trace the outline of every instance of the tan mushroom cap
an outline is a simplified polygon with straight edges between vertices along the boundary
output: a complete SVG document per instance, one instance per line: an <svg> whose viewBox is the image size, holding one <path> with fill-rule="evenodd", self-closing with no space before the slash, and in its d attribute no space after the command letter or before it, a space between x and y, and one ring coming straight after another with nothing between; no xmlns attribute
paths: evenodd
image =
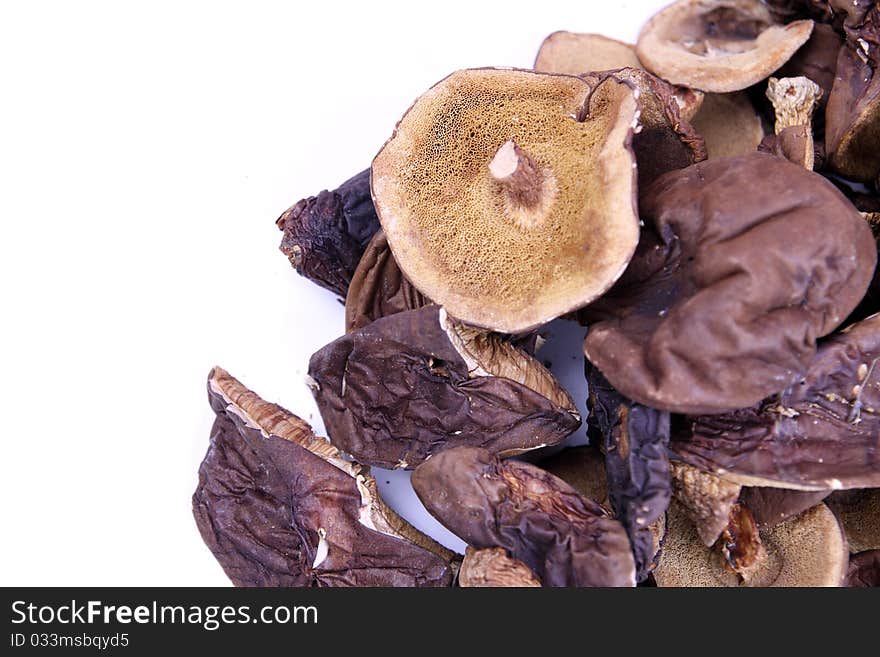
<svg viewBox="0 0 880 657"><path fill-rule="evenodd" d="M509 69L472 69L455 72L422 95L402 118L393 135L374 160L372 168L373 200L395 259L413 285L464 323L511 334L531 329L586 304L607 290L623 272L635 249L639 230L635 202L635 162L631 144L638 106L628 86L610 78L595 88L576 77Z"/></svg>
<svg viewBox="0 0 880 657"><path fill-rule="evenodd" d="M880 488L873 488L836 492L827 499L827 504L835 513L843 526L852 553L880 549Z"/></svg>
<svg viewBox="0 0 880 657"><path fill-rule="evenodd" d="M848 567L848 551L845 537L835 516L824 504L820 504L771 529L761 531L760 536L766 552L765 559L751 568L750 586L795 587L841 586ZM667 531L658 565L654 572L657 585L663 587L698 587L741 586L740 578L726 563L719 548L705 546L700 539L695 526L681 506L673 500L667 515Z"/></svg>
<svg viewBox="0 0 880 657"><path fill-rule="evenodd" d="M557 31L546 37L539 49L533 68L540 72L579 75L584 73L609 70L627 67L643 68L636 54L634 46L599 34L579 33Z"/></svg>
<svg viewBox="0 0 880 657"><path fill-rule="evenodd" d="M607 474L603 454L594 446L578 446L565 449L538 462L539 466L567 483L584 496L598 503L611 513L611 506L608 494Z"/></svg>
<svg viewBox="0 0 880 657"><path fill-rule="evenodd" d="M458 583L462 587L541 587L541 582L530 568L523 562L513 558L502 548L494 548L478 549L468 546L459 573Z"/></svg>
<svg viewBox="0 0 880 657"><path fill-rule="evenodd" d="M647 69L669 82L711 92L730 92L744 89L766 78L787 61L809 38L814 24L809 20L795 21L786 25L775 25L767 6L758 0L680 0L654 15L642 29L636 47L638 57Z"/></svg>
<svg viewBox="0 0 880 657"><path fill-rule="evenodd" d="M764 137L764 127L761 119L745 92L734 92L727 94L706 94L702 104L691 122L693 127L704 139L708 158L732 157L755 152Z"/></svg>

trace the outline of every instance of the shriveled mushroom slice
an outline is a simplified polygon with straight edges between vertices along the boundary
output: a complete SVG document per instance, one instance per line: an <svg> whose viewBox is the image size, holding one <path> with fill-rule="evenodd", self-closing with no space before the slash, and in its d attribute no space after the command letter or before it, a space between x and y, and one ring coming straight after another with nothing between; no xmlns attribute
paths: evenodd
<svg viewBox="0 0 880 657"><path fill-rule="evenodd" d="M850 558L846 579L846 586L850 587L869 588L880 587L880 549L863 552L855 555Z"/></svg>
<svg viewBox="0 0 880 657"><path fill-rule="evenodd" d="M782 488L762 487L744 487L740 496L740 503L747 507L758 525L763 528L773 527L795 516L827 499L830 490L809 491L791 490Z"/></svg>
<svg viewBox="0 0 880 657"><path fill-rule="evenodd" d="M483 446L505 457L559 442L580 426L580 417L572 399L541 363L496 335L458 325L437 305L414 310L398 313L378 320L331 343L312 356L309 367L313 393L333 444L365 464L388 468L412 468L437 451L457 445Z"/></svg>
<svg viewBox="0 0 880 657"><path fill-rule="evenodd" d="M638 220L635 207L635 164L631 143L638 107L629 86L610 78L594 88L579 78L505 69L477 69L455 72L421 96L399 122L393 135L373 161L373 196L389 244L402 271L420 291L466 323L506 333L528 331L589 302L609 288L626 267L638 240Z"/></svg>
<svg viewBox="0 0 880 657"><path fill-rule="evenodd" d="M757 0L679 0L656 14L642 29L636 47L638 57L647 69L671 83L711 92L730 92L744 89L766 78L785 63L810 37L813 25L809 19L778 26L764 3Z"/></svg>
<svg viewBox="0 0 880 657"><path fill-rule="evenodd" d="M380 227L370 194L370 170L366 169L332 191L324 190L316 196L300 200L277 219L275 224L284 232L280 248L299 274L345 298L349 284L362 255L372 237Z"/></svg>
<svg viewBox="0 0 880 657"><path fill-rule="evenodd" d="M538 466L564 481L584 496L598 503L611 513L611 504L608 498L608 484L604 458L599 450L592 446L578 446L565 449L538 462Z"/></svg>
<svg viewBox="0 0 880 657"><path fill-rule="evenodd" d="M746 486L762 486L809 490L848 489L880 486L880 323L880 315L875 315L834 335L822 344L803 377L781 392L752 407L721 415L707 415L691 418L674 432L669 446L682 460Z"/></svg>
<svg viewBox="0 0 880 657"><path fill-rule="evenodd" d="M416 309L431 304L430 300L425 297L408 281L399 268L388 245L384 232L380 229L373 237L363 255L352 277L345 303L346 323L346 333L362 328L377 319L400 312Z"/></svg>
<svg viewBox="0 0 880 657"><path fill-rule="evenodd" d="M771 146L771 151L808 170L813 170L815 162L815 150L812 126L812 116L823 93L819 85L805 77L779 79L770 77L766 94L773 105L775 112L775 137Z"/></svg>
<svg viewBox="0 0 880 657"><path fill-rule="evenodd" d="M412 485L428 511L451 531L476 549L503 548L509 556L524 563L538 578L544 586L635 586L635 568L626 533L621 525L596 503L580 495L569 485L538 467L512 460L502 461L483 448L458 447L435 454L413 472Z"/></svg>
<svg viewBox="0 0 880 657"><path fill-rule="evenodd" d="M541 583L530 569L521 561L511 558L503 548L476 549L467 547L458 578L459 587L514 587L518 588L531 587L540 587Z"/></svg>
<svg viewBox="0 0 880 657"><path fill-rule="evenodd" d="M869 550L880 550L880 488L868 488L859 490L839 491L832 494L826 502L841 521L849 543L850 551L854 553Z"/></svg>
<svg viewBox="0 0 880 657"><path fill-rule="evenodd" d="M202 537L234 584L241 586L447 586L452 583L454 554L419 532L388 508L378 496L375 480L364 467L347 460L324 439L315 436L306 422L279 406L266 402L222 369L214 367L208 378L209 401L217 416L211 435L211 445L199 471L199 482L193 497L193 512Z"/></svg>
<svg viewBox="0 0 880 657"><path fill-rule="evenodd" d="M678 461L670 462L672 477L672 487L673 495L692 521L703 544L708 547L714 545L728 524L731 511L739 498L741 486Z"/></svg>
<svg viewBox="0 0 880 657"><path fill-rule="evenodd" d="M640 212L645 225L636 255L618 285L582 312L591 324L583 347L587 357L620 393L646 406L678 413L720 413L753 405L803 376L816 350L815 339L831 332L852 312L867 289L878 257L870 230L853 206L823 177L769 154L754 153L748 156L711 160L660 176L640 198Z"/></svg>
<svg viewBox="0 0 880 657"><path fill-rule="evenodd" d="M727 94L707 94L699 110L692 120L693 127L704 139L708 158L713 158L743 155L755 152L764 137L764 130L762 121L748 96L743 92L734 92Z"/></svg>
<svg viewBox="0 0 880 657"><path fill-rule="evenodd" d="M586 370L589 392L590 424L601 437L601 448L604 454L610 501L615 515L623 524L630 539L636 564L638 581L643 581L655 566L658 546L651 525L665 514L671 495L670 468L666 448L669 440L670 428L669 414L635 403L619 394L596 369L588 366Z"/></svg>
<svg viewBox="0 0 880 657"><path fill-rule="evenodd" d="M659 563L653 574L658 586L667 587L769 586L774 587L794 587L841 586L847 571L848 557L845 538L835 517L825 505L820 504L792 519L771 529L759 531L760 544L765 554L755 560L746 574L748 580L731 567L724 555L722 544L707 548L701 541L694 525L682 507L674 500L667 515L667 531Z"/></svg>

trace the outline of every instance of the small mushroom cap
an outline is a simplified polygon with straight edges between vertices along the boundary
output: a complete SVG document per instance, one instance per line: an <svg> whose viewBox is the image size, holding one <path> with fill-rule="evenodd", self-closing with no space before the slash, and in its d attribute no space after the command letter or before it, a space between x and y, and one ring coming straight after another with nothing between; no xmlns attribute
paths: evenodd
<svg viewBox="0 0 880 657"><path fill-rule="evenodd" d="M809 20L796 21L783 26L775 25L767 6L758 0L680 0L658 12L643 28L636 47L638 57L647 69L672 83L712 92L729 92L744 89L764 79L785 63L810 38L813 22Z"/></svg>
<svg viewBox="0 0 880 657"><path fill-rule="evenodd" d="M527 331L584 305L603 293L622 274L639 240L635 198L635 160L630 144L637 115L636 102L628 86L610 78L595 88L575 77L506 69L475 69L455 72L420 97L400 121L393 135L373 161L373 196L388 242L402 271L420 291L466 323L507 333Z"/></svg>
<svg viewBox="0 0 880 657"><path fill-rule="evenodd" d="M761 531L760 535L766 554L765 558L752 568L749 581L751 586L795 587L842 586L848 565L848 554L845 538L833 513L822 503L798 516L771 529ZM667 516L667 531L658 565L653 574L659 587L697 587L742 586L740 578L726 563L718 547L706 547L700 539L695 526L681 506L673 501Z"/></svg>
<svg viewBox="0 0 880 657"><path fill-rule="evenodd" d="M576 75L597 71L603 71L627 67L641 68L641 63L636 55L634 46L599 34L577 33L565 31L557 31L546 37L539 50L533 68L539 72Z"/></svg>
<svg viewBox="0 0 880 657"><path fill-rule="evenodd" d="M468 546L459 572L458 581L460 587L540 587L541 583L532 571L522 562L509 556L503 548L494 548L478 549Z"/></svg>
<svg viewBox="0 0 880 657"><path fill-rule="evenodd" d="M756 151L764 136L764 130L762 120L747 95L741 91L725 94L706 94L702 105L692 120L693 127L704 139L708 158L729 157L743 155Z"/></svg>
<svg viewBox="0 0 880 657"><path fill-rule="evenodd" d="M880 549L880 488L865 489L835 492L828 499L826 503L835 513L841 522L849 543L850 549L852 553Z"/></svg>

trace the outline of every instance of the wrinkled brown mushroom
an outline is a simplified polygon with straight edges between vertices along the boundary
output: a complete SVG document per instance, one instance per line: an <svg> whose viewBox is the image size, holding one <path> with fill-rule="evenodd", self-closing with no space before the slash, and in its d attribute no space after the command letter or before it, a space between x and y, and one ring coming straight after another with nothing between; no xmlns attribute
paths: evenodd
<svg viewBox="0 0 880 657"><path fill-rule="evenodd" d="M720 544L709 548L702 543L693 524L686 513L677 502L672 502L667 517L667 531L658 565L653 574L659 587L770 586L774 587L841 586L847 570L848 554L845 538L835 517L825 505L820 504L792 519L773 528L759 532L762 555L756 556L748 569L741 574L732 568L723 554L724 547ZM750 540L749 544L752 550L757 544Z"/></svg>
<svg viewBox="0 0 880 657"><path fill-rule="evenodd" d="M815 150L812 126L812 116L822 95L822 89L814 82L804 77L779 79L772 77L768 80L767 97L773 105L775 112L775 138L772 150L777 154L800 166L813 170L815 161Z"/></svg>
<svg viewBox="0 0 880 657"><path fill-rule="evenodd" d="M584 496L598 503L610 513L612 509L608 496L608 485L604 458L597 448L590 446L578 446L565 449L553 455L540 460L537 465L564 481Z"/></svg>
<svg viewBox="0 0 880 657"><path fill-rule="evenodd" d="M850 551L854 553L869 550L880 550L880 488L869 488L859 490L839 491L832 494L827 500L828 505L840 520L849 543Z"/></svg>
<svg viewBox="0 0 880 657"><path fill-rule="evenodd" d="M754 406L722 415L708 415L690 418L676 426L669 446L682 460L746 486L764 486L808 490L848 489L880 486L880 328L880 315L875 315L835 334L821 345L803 377L779 393Z"/></svg>
<svg viewBox="0 0 880 657"><path fill-rule="evenodd" d="M810 20L796 21L783 26L775 24L767 7L759 0L680 0L659 11L642 29L636 47L638 57L647 69L671 83L711 92L730 92L744 89L763 80L781 66L809 39L813 24Z"/></svg>
<svg viewBox="0 0 880 657"><path fill-rule="evenodd" d="M738 484L726 480L678 461L672 461L670 465L672 476L672 486L673 496L694 524L701 541L708 547L713 545L727 526L731 512L739 497L741 488Z"/></svg>
<svg viewBox="0 0 880 657"><path fill-rule="evenodd" d="M243 586L448 586L452 580L454 555L396 515L378 496L376 482L367 469L346 459L325 440L314 435L307 423L279 406L263 400L222 369L214 367L208 378L209 401L217 416L211 435L211 445L199 471L199 484L193 496L193 512L202 537L235 585Z"/></svg>
<svg viewBox="0 0 880 657"><path fill-rule="evenodd" d="M846 586L850 587L869 588L880 587L880 550L872 550L853 555L850 559L849 565L846 577Z"/></svg>
<svg viewBox="0 0 880 657"><path fill-rule="evenodd" d="M756 153L748 156L710 160L660 177L640 198L640 212L645 225L637 252L625 274L611 291L582 311L591 323L584 345L585 354L620 393L646 406L679 413L720 413L753 405L802 376L816 351L816 339L834 330L852 311L866 291L878 256L867 224L840 192L822 177L771 155Z"/></svg>
<svg viewBox="0 0 880 657"><path fill-rule="evenodd" d="M596 503L580 495L569 485L538 467L512 460L502 461L482 448L458 447L435 454L413 472L412 484L418 496L429 512L455 534L477 549L499 547L532 570L544 586L635 586L635 568L624 528Z"/></svg>
<svg viewBox="0 0 880 657"><path fill-rule="evenodd" d="M763 528L773 527L795 516L827 499L830 491L826 490L812 491L804 491L767 487L744 487L740 496L740 502L747 507L758 525Z"/></svg>
<svg viewBox="0 0 880 657"><path fill-rule="evenodd" d="M747 94L742 91L725 94L706 94L703 104L692 120L693 127L704 139L708 158L729 157L743 155L755 152L764 137L763 123Z"/></svg>
<svg viewBox="0 0 880 657"><path fill-rule="evenodd" d="M370 194L370 170L366 169L332 191L324 190L316 196L300 200L277 219L276 224L283 233L280 249L299 274L345 298L351 278L368 243L380 226Z"/></svg>
<svg viewBox="0 0 880 657"><path fill-rule="evenodd" d="M623 271L638 241L638 219L635 208L635 166L631 143L638 110L629 87L610 78L594 88L579 78L506 69L476 69L455 72L422 95L401 119L393 135L373 161L372 176L373 198L388 241L400 269L421 292L446 308L453 317L470 324L512 334L532 329L591 301L606 290Z"/></svg>
<svg viewBox="0 0 880 657"><path fill-rule="evenodd" d="M580 426L580 416L572 399L543 365L496 334L489 334L454 322L437 305L387 316L336 340L313 355L309 365L312 390L332 443L363 463L388 468L412 468L438 450L457 445L479 445L505 457L559 442Z"/></svg>
<svg viewBox="0 0 880 657"><path fill-rule="evenodd" d="M503 548L476 549L467 547L458 576L458 582L460 587L540 587L541 583L532 571L521 561L511 558Z"/></svg>
<svg viewBox="0 0 880 657"><path fill-rule="evenodd" d="M350 332L364 327L377 319L397 313L430 305L431 301L422 295L405 277L398 266L389 247L383 231L380 229L373 237L363 254L351 280L345 302L346 332Z"/></svg>

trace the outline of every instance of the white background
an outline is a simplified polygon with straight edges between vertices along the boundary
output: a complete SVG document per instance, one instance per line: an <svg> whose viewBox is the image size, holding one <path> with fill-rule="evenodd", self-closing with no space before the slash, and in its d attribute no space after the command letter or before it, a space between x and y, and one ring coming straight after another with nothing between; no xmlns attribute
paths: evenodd
<svg viewBox="0 0 880 657"><path fill-rule="evenodd" d="M189 504L212 421L203 383L212 365L220 364L261 395L323 427L303 379L310 354L343 332L343 308L333 295L298 277L277 248L281 236L273 220L294 201L339 183L367 166L403 112L420 93L456 68L493 65L529 67L544 36L558 29L599 33L633 42L642 22L664 2L654 0L613 2L444 0L436 3L248 2L18 2L0 6L0 273L3 317L0 323L0 402L2 406L0 585L228 585L228 580L198 536ZM579 328L555 323L548 358L574 395L583 397ZM402 474L376 473L392 505L450 545L458 545L417 507Z"/></svg>

